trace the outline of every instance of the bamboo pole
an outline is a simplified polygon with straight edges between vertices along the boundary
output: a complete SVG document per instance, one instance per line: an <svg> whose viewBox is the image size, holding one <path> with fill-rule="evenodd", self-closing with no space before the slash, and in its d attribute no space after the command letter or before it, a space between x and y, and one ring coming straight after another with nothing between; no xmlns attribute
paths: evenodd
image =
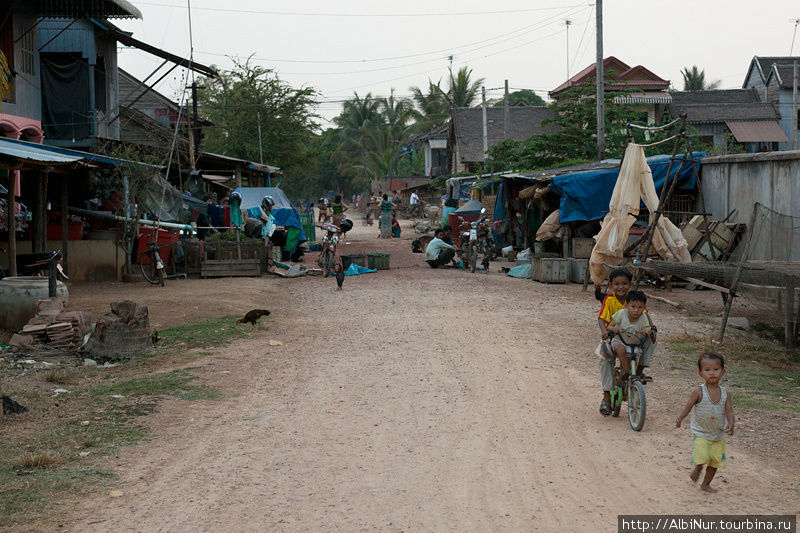
<svg viewBox="0 0 800 533"><path fill-rule="evenodd" d="M743 249L743 254L739 263L734 273L726 300L720 327L718 338L719 342L723 341L726 326L739 278L745 262L748 258L757 214L758 204L755 204L752 212L745 243Z"/></svg>
<svg viewBox="0 0 800 533"><path fill-rule="evenodd" d="M17 276L16 258L17 254L16 237L16 178L9 169L8 205L8 231L9 235L8 239L9 253L9 268L10 276L14 277Z"/></svg>

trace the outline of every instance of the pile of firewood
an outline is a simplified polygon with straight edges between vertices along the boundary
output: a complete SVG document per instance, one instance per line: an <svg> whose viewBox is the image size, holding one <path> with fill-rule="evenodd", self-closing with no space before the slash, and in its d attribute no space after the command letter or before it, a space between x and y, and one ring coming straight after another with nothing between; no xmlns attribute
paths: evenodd
<svg viewBox="0 0 800 533"><path fill-rule="evenodd" d="M36 301L36 314L18 333L13 335L9 342L14 352L55 351L75 351L81 347L84 337L91 327L90 317L88 313L83 311L65 311L63 302L59 297Z"/></svg>

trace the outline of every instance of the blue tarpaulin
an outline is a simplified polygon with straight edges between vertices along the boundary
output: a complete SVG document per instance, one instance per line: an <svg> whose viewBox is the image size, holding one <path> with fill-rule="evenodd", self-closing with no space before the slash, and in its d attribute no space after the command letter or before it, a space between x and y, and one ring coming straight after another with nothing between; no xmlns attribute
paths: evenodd
<svg viewBox="0 0 800 533"><path fill-rule="evenodd" d="M554 176L549 188L560 196L559 219L561 223L602 219L608 212L610 200L619 174L619 168L611 168L571 173ZM693 190L696 186L695 174L699 173L700 159L708 155L703 152L694 152L690 161L684 165L678 177L677 187L684 190ZM665 181L670 159L669 155L658 155L647 158L653 177L656 189L659 194ZM670 184L676 173L681 161L674 161L670 174Z"/></svg>
<svg viewBox="0 0 800 533"><path fill-rule="evenodd" d="M295 228L299 229L300 234L298 243L306 242L306 237L298 210L294 207L281 189L274 187L264 187L260 188L250 187L242 187L233 190L242 196L241 209L249 211L254 208L257 210L265 196L271 196L275 203L271 213L274 219L276 225ZM286 249L293 249L293 246Z"/></svg>

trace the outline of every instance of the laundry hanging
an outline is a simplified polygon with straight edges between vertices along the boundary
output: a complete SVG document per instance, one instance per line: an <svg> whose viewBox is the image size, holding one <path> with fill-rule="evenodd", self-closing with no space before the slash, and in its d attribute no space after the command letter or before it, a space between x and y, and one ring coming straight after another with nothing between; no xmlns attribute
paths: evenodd
<svg viewBox="0 0 800 533"><path fill-rule="evenodd" d="M635 222L642 200L650 212L650 224L659 205L659 199L650 169L641 146L631 143L627 147L617 181L609 205L609 211L603 220L600 232L594 238L596 242L590 258L590 272L593 283L601 283L605 278L605 265L619 265L622 261L631 226ZM688 251L688 245L680 230L668 218L660 216L653 237L653 245L659 255L666 260L691 262L691 257Z"/></svg>

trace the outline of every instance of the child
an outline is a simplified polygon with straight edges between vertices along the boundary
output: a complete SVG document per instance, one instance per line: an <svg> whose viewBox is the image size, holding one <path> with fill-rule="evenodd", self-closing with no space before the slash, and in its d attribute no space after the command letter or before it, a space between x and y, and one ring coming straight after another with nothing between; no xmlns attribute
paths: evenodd
<svg viewBox="0 0 800 533"><path fill-rule="evenodd" d="M631 367L628 355L630 347L624 343L633 344L638 344L644 341L641 357L637 364L637 371L643 381L653 381L648 377L644 375L644 369L649 366L652 353L651 345L655 340L655 333L657 329L648 318L645 312L647 298L645 294L639 291L630 291L626 298L626 307L616 312L608 325L607 330L619 334L611 340L611 347L618 358L625 373L630 373Z"/></svg>
<svg viewBox="0 0 800 533"><path fill-rule="evenodd" d="M609 287L613 290L612 294L605 296L598 319L598 323L603 341L608 339L609 334L608 325L616 313L625 308L626 299L631 287L633 275L627 269L617 268L609 274ZM613 356L601 361L601 378L603 390L603 398L600 408L601 415L607 416L611 414L610 391L613 385L614 365ZM645 352L642 358L649 362L652 349L652 344ZM649 322L650 317L644 310Z"/></svg>
<svg viewBox="0 0 800 533"><path fill-rule="evenodd" d="M706 472L700 487L705 492L717 492L709 486L717 470L726 466L725 434L733 436L735 419L732 408L732 401L725 388L719 385L725 373L723 357L713 352L705 352L698 359L698 374L706 382L693 391L689 401L676 419L676 427L680 428L683 420L693 408L691 423L694 446L692 460L695 466L690 475L690 479L694 482L698 481L703 465L706 465ZM724 425L727 418L727 427Z"/></svg>

